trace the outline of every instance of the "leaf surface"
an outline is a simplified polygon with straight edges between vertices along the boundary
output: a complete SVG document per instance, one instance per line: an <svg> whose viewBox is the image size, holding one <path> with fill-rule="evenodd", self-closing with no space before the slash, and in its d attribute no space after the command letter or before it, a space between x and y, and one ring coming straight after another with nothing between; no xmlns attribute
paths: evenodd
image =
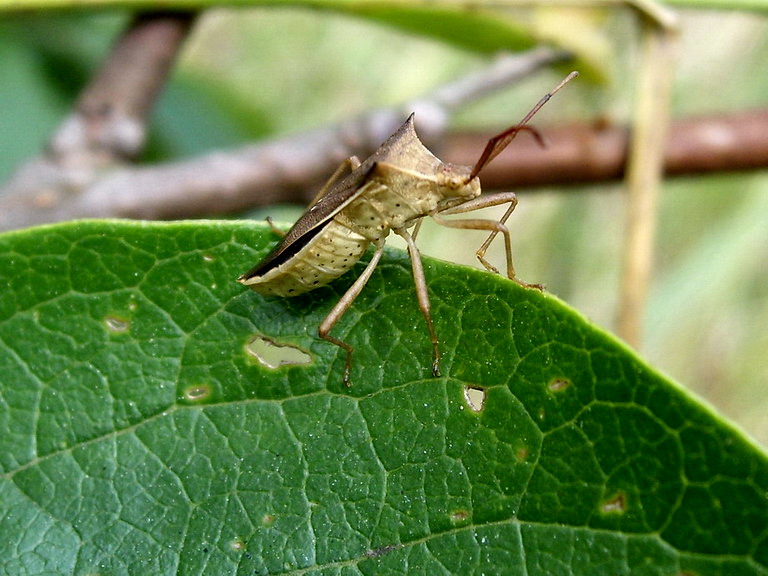
<svg viewBox="0 0 768 576"><path fill-rule="evenodd" d="M56 225L0 235L0 534L0 572L9 574L100 573L262 574L266 573L391 574L768 574L768 463L764 453L677 385L664 379L621 345L554 298L478 270L427 260L426 271L443 358L443 378L430 378L430 344L415 298L406 254L392 250L333 333L355 347L351 389L342 387L343 353L315 336L318 325L363 265L330 286L292 300L261 297L233 281L267 252L275 239L262 225L215 222L153 224L105 221ZM267 369L254 354L253 340L298 348L311 361Z"/></svg>

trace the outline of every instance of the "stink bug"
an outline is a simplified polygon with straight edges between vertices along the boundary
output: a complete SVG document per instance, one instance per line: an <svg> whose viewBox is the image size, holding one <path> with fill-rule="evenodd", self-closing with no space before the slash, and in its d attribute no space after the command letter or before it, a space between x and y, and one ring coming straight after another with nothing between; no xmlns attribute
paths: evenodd
<svg viewBox="0 0 768 576"><path fill-rule="evenodd" d="M343 381L349 387L353 348L347 343L329 334L369 280L383 253L386 238L391 231L402 237L408 246L419 307L425 319L433 347L432 374L440 376L440 355L438 341L430 313L430 303L421 259L414 240L423 217L430 216L438 223L448 227L489 231L490 235L476 252L478 259L488 271L499 273L485 258L485 253L496 235L502 233L505 243L507 276L525 286L529 286L516 278L512 261L510 235L505 223L517 204L515 193L505 192L482 196L478 173L502 151L521 130L528 130L540 141L540 135L526 124L538 110L566 83L578 74L574 71L538 102L522 121L492 138L473 167L443 163L422 144L414 130L414 114L368 158L361 163L355 156L343 162L316 196L307 210L263 261L239 277L238 281L262 294L292 297L325 285L342 275L358 261L372 242L375 250L369 263L319 326L319 337L346 350L346 360ZM443 215L460 214L503 204L510 205L499 221L484 219L444 220Z"/></svg>

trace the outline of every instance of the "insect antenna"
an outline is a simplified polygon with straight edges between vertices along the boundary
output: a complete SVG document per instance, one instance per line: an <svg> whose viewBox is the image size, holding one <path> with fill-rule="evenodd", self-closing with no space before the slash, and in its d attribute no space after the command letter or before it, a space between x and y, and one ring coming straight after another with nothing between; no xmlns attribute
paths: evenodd
<svg viewBox="0 0 768 576"><path fill-rule="evenodd" d="M537 103L525 116L519 123L507 129L490 139L483 152L477 162L474 166L468 178L469 181L476 177L482 170L489 163L500 153L504 150L520 131L529 131L543 147L543 140L539 132L533 128L526 125L530 120L563 86L578 75L579 72L573 71L565 78L552 90L541 98Z"/></svg>

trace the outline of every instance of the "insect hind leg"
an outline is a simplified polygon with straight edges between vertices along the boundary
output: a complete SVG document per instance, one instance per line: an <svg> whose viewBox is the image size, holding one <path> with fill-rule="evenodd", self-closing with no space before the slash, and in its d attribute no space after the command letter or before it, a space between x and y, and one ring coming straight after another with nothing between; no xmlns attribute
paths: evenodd
<svg viewBox="0 0 768 576"><path fill-rule="evenodd" d="M346 387L351 387L350 373L352 361L353 347L347 343L329 334L329 333L359 295L374 271L382 256L384 248L384 240L382 239L376 242L376 249L369 263L361 274L339 300L320 325L318 329L319 337L345 350L346 356L343 382Z"/></svg>
<svg viewBox="0 0 768 576"><path fill-rule="evenodd" d="M276 235L281 238L283 238L286 236L286 232L279 228L275 225L273 220L270 216L266 216L266 221L272 233Z"/></svg>

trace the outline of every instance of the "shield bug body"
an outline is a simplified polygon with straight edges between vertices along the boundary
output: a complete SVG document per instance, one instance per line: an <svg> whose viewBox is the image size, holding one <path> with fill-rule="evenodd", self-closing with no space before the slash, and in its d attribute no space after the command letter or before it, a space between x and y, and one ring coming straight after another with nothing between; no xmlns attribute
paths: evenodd
<svg viewBox="0 0 768 576"><path fill-rule="evenodd" d="M489 231L490 235L477 251L477 256L487 270L498 272L483 256L497 233L504 236L508 277L526 286L516 278L512 262L510 236L505 224L517 202L514 192L507 192L482 196L478 174L522 130L528 130L539 139L538 132L525 126L532 116L568 81L577 74L573 72L551 92L544 96L522 121L491 139L474 167L454 165L440 161L421 143L414 129L413 115L368 158L362 163L354 157L344 162L312 201L309 208L261 263L237 279L261 294L288 297L298 295L327 284L342 275L358 261L372 243L375 248L372 258L364 270L322 322L318 331L320 337L344 349L347 354L343 382L349 386L353 347L329 333L369 280L383 253L386 237L393 231L404 239L408 247L419 306L427 324L433 348L432 373L438 377L440 358L438 340L432 323L428 293L420 255L414 241L421 219L427 215L448 227ZM509 207L500 220L476 219L446 220L441 216L464 213L508 203Z"/></svg>

